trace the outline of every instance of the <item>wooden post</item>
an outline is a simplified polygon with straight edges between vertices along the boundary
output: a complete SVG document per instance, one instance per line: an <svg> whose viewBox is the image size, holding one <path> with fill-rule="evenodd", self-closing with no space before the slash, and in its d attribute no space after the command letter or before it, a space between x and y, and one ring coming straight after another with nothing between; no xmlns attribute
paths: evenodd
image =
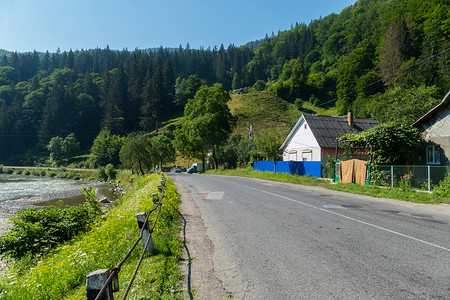
<svg viewBox="0 0 450 300"><path fill-rule="evenodd" d="M111 273L109 269L102 269L94 271L88 274L86 278L86 294L87 300L95 300ZM104 300L114 300L112 287L111 283L107 288L103 294L99 299Z"/></svg>
<svg viewBox="0 0 450 300"><path fill-rule="evenodd" d="M140 213L136 214L139 230L141 231L143 227L145 228L144 229L142 235L142 240L144 248L146 244L148 239L150 238L150 240L146 249L147 253L151 255L154 251L155 249L153 241L151 236L150 235L149 225L147 221L146 227L143 226L147 216L145 211Z"/></svg>

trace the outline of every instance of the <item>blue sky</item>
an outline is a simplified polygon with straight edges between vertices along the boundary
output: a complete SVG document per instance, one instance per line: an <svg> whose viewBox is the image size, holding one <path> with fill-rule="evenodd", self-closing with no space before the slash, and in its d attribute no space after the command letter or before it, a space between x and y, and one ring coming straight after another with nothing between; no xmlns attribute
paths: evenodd
<svg viewBox="0 0 450 300"><path fill-rule="evenodd" d="M312 20L334 13L338 13L344 8L355 3L357 0L272 0L230 0L226 1L208 0L124 0L0 0L0 49L22 52L37 50L55 52L58 47L63 51L82 49L103 48L108 45L112 49L120 50L126 48L130 50L158 47L177 47L189 43L192 48L209 47L232 44L239 46L251 41L263 38L267 34L276 33L290 28L291 24L303 22L307 24Z"/></svg>

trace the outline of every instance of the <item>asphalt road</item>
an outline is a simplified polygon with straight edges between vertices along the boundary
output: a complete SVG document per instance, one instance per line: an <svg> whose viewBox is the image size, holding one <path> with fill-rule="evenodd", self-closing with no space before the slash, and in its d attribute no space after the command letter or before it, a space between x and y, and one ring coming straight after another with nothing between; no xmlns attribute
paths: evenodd
<svg viewBox="0 0 450 300"><path fill-rule="evenodd" d="M433 206L412 204L393 200L374 198L331 191L325 189L234 177L178 174L171 174L172 178L189 190L201 213L209 237L214 245L214 269L226 289L240 299L450 299L450 205Z"/></svg>

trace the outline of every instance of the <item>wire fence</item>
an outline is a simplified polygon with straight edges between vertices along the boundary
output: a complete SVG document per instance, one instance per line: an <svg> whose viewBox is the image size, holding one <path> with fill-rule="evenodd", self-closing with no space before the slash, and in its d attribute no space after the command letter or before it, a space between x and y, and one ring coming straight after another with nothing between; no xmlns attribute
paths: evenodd
<svg viewBox="0 0 450 300"><path fill-rule="evenodd" d="M143 241L144 247L134 272L129 282L122 298L122 300L126 299L142 262L146 252L151 254L150 245L153 246L152 235L158 221L163 203L165 187L165 177L162 175L161 185L157 187L161 193L161 198L157 194L153 194L153 199L155 202L155 207L147 213L145 213L145 219L142 223L138 220L140 231L140 235L124 257L110 272L106 272L107 278L104 282L101 289L99 291L95 291L95 295L91 299L99 300L104 299L113 299L112 293L118 291L118 275L122 267L125 263L141 240ZM148 222L150 215L156 211L156 216L151 228L149 226ZM89 290L89 286L87 286L87 290ZM88 298L89 300L88 291L87 293Z"/></svg>
<svg viewBox="0 0 450 300"><path fill-rule="evenodd" d="M406 187L430 191L439 186L446 176L450 176L450 166L417 165L377 165L371 172L371 183L376 185L405 188Z"/></svg>

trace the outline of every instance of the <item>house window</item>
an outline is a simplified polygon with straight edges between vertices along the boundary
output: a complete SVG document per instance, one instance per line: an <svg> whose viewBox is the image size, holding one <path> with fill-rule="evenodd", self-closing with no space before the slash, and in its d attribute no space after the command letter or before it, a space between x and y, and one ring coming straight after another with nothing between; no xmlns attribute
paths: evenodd
<svg viewBox="0 0 450 300"><path fill-rule="evenodd" d="M288 160L291 161L296 161L297 159L297 151L293 150L295 151L289 151L288 154Z"/></svg>
<svg viewBox="0 0 450 300"><path fill-rule="evenodd" d="M303 151L302 154L302 160L305 161L312 161L312 151L310 150L306 151Z"/></svg>
<svg viewBox="0 0 450 300"><path fill-rule="evenodd" d="M440 164L440 151L439 146L434 145L432 146L427 146L426 151L426 160L427 164Z"/></svg>

